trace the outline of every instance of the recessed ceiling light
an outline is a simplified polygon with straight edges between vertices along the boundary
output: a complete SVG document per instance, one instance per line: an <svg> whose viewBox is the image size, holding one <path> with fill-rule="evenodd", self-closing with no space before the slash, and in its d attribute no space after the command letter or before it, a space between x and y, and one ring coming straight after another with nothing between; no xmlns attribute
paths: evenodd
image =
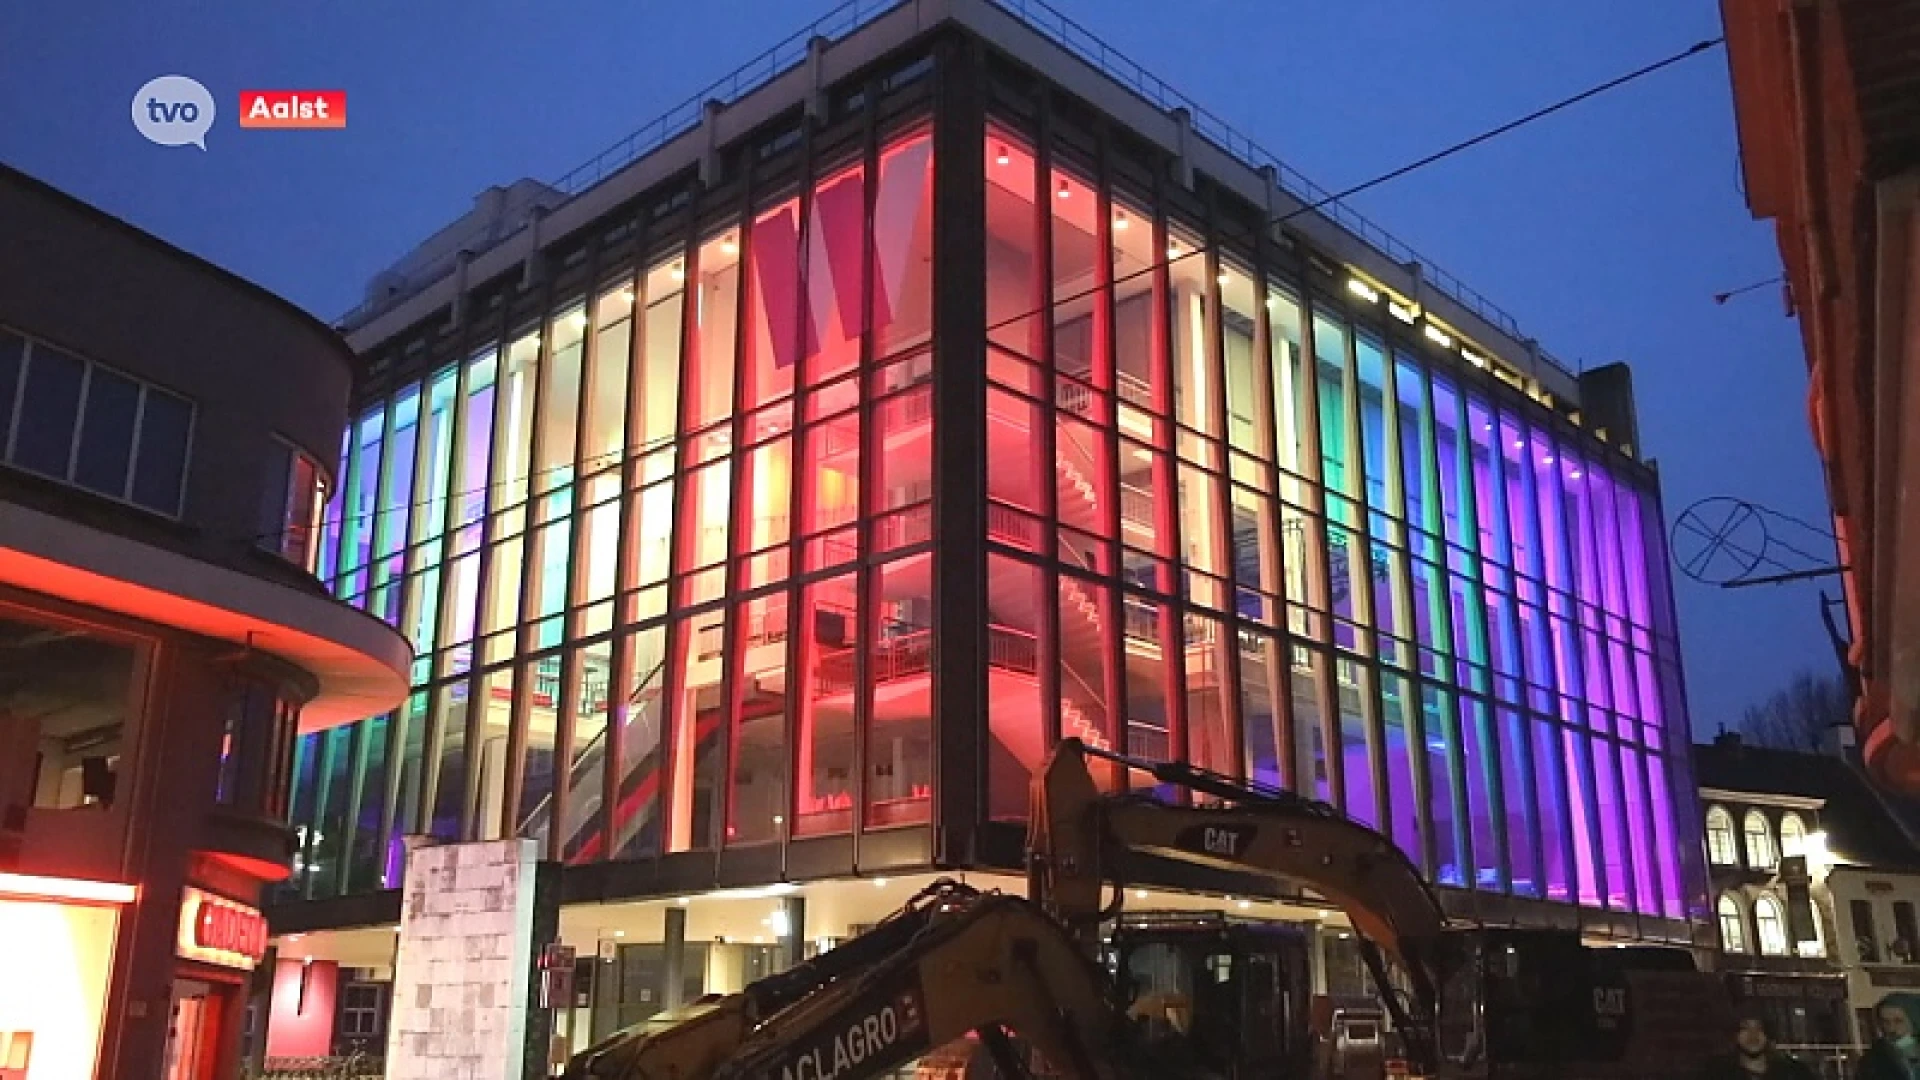
<svg viewBox="0 0 1920 1080"><path fill-rule="evenodd" d="M1129 220L1125 211L1116 209L1114 213L1113 226L1114 230L1126 230L1129 226Z"/></svg>
<svg viewBox="0 0 1920 1080"><path fill-rule="evenodd" d="M1003 144L997 147L995 162L998 166L1007 166L1010 162L1010 155L1006 146Z"/></svg>
<svg viewBox="0 0 1920 1080"><path fill-rule="evenodd" d="M1057 190L1057 196L1061 199L1068 199L1071 195L1071 189L1067 180L1060 180Z"/></svg>

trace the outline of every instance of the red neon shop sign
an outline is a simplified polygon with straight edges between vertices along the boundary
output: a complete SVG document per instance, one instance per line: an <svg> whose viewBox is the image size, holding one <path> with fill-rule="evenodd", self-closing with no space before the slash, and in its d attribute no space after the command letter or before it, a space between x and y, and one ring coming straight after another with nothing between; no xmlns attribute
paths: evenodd
<svg viewBox="0 0 1920 1080"><path fill-rule="evenodd" d="M188 886L184 894L177 946L180 957L222 966L250 970L263 958L267 947L268 929L264 916L256 909Z"/></svg>

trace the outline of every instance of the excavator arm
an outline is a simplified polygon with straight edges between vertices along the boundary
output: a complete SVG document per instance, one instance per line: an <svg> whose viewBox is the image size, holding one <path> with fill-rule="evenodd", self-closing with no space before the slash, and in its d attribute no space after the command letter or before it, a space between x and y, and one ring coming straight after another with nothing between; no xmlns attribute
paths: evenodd
<svg viewBox="0 0 1920 1080"><path fill-rule="evenodd" d="M1388 838L1327 806L1283 791L1263 791L1182 763L1147 762L1091 748L1072 738L1061 741L1034 782L1034 807L1029 836L1029 897L1087 941L1109 912L1102 902L1104 886L1134 879L1133 866L1145 855L1213 868L1255 874L1286 885L1306 885L1346 912L1363 937L1391 957L1412 986L1415 1015L1395 1015L1396 1023L1431 1034L1436 1013L1441 957L1436 954L1446 922L1443 911L1415 865ZM1089 756L1225 801L1219 806L1175 806L1146 795L1104 795L1094 783ZM1400 1013L1396 997L1383 985L1388 1006Z"/></svg>
<svg viewBox="0 0 1920 1080"><path fill-rule="evenodd" d="M712 1010L661 1030L623 1032L577 1057L566 1075L583 1080L867 1080L969 1033L978 1033L1007 1074L1021 1075L1005 1034L1013 1031L1057 1072L1077 1080L1124 1080L1136 1076L1178 1076L1188 1071L1177 1061L1157 1061L1120 1009L1110 1000L1108 980L1056 922L1025 900L942 882L889 922L808 964L723 999ZM848 949L852 955L823 963Z"/></svg>

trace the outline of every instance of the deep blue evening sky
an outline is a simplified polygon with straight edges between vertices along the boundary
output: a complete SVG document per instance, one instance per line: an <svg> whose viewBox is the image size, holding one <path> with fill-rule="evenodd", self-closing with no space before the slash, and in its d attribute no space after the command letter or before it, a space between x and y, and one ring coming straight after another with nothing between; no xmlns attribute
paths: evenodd
<svg viewBox="0 0 1920 1080"><path fill-rule="evenodd" d="M699 4L467 2L188 4L0 4L0 158L332 319L354 304L368 276L461 212L482 187L525 175L552 180L825 11L827 4L744 0ZM1772 287L1717 307L1711 295L1779 272L1770 227L1750 220L1742 199L1725 56L1719 49L1362 196L1362 210L1512 312L1529 332L1567 362L1632 361L1646 452L1660 461L1670 517L1704 495L1736 495L1818 521L1826 511L1804 407L1805 373L1796 330ZM1330 189L1343 187L1721 32L1715 0L1640 0L1636 3L1456 3L1056 0L1073 18ZM1678 586L1694 725L1703 735L1804 666L1831 667L1812 584L1724 592L1682 580ZM178 73L205 82L222 111L202 152L147 144L128 120L132 93L153 76ZM351 126L343 132L242 132L233 114L240 89L345 89Z"/></svg>

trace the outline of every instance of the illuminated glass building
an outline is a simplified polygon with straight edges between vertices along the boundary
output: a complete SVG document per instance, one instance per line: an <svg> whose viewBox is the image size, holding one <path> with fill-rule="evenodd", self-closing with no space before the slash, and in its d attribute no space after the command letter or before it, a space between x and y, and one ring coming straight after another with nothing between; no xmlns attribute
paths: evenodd
<svg viewBox="0 0 1920 1080"><path fill-rule="evenodd" d="M1474 919L1578 925L1599 936L1688 941L1711 936L1656 472L1637 456L1625 369L1567 374L1482 299L1343 210L1302 213L1304 187L1214 120L1074 34L1038 6L959 0L896 6L763 57L752 88L663 120L574 194L540 188L525 226L498 240L499 214L469 218L498 242L474 256L454 229L355 318L350 336L372 368L327 513L320 572L336 593L403 628L419 650L407 707L301 741L295 813L307 830L298 890L333 901L277 925L321 926L321 910L390 920L404 834L537 837L568 870L568 896L606 900L941 868L1018 868L1031 772L1062 734L1153 758L1177 758L1326 800L1391 834ZM1245 892L1172 873L1155 886Z"/></svg>

